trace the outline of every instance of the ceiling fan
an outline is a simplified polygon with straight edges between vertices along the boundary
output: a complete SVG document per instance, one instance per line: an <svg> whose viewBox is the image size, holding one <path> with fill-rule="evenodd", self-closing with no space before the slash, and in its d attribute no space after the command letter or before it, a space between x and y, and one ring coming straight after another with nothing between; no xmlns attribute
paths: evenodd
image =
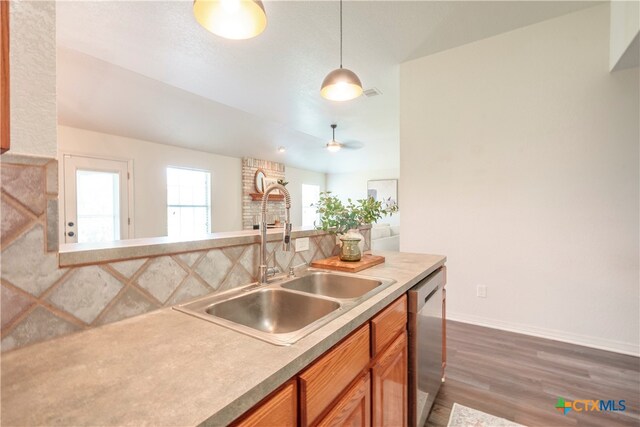
<svg viewBox="0 0 640 427"><path fill-rule="evenodd" d="M331 124L332 132L333 135L332 140L328 142L325 146L326 149L331 152L336 152L342 149L347 149L356 150L361 148L365 145L363 143L355 141L345 142L344 143L336 141L335 136L335 129L337 128L337 124Z"/></svg>

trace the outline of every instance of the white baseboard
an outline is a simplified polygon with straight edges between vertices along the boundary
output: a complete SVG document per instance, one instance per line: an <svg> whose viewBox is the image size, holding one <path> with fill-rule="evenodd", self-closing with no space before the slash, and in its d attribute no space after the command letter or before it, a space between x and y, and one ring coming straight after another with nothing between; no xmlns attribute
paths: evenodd
<svg viewBox="0 0 640 427"><path fill-rule="evenodd" d="M478 316L451 312L447 310L446 315L447 319L491 328L554 340L623 354L640 357L640 345L612 340L568 333L556 330L536 327L515 323L486 318Z"/></svg>

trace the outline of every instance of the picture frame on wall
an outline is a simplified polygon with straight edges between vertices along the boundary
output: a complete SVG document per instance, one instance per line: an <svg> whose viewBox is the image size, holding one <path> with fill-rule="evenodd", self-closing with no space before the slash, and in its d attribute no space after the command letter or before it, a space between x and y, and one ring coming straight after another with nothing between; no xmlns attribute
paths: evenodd
<svg viewBox="0 0 640 427"><path fill-rule="evenodd" d="M273 184L277 184L277 178L275 178L265 177L267 176L263 177L263 189L266 190L269 186ZM276 190L272 193L275 194L280 194L280 190Z"/></svg>
<svg viewBox="0 0 640 427"><path fill-rule="evenodd" d="M377 201L380 201L389 206L397 205L399 208L398 199L398 179L382 179L380 180L371 180L367 181L367 195Z"/></svg>

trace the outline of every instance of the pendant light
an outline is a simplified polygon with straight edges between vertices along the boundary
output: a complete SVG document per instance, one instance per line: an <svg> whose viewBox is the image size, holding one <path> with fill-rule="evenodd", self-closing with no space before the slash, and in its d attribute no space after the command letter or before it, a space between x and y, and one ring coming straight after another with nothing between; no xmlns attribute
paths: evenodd
<svg viewBox="0 0 640 427"><path fill-rule="evenodd" d="M256 36L263 32L267 24L266 14L261 0L194 0L193 6L193 10L195 17L199 24L209 31L224 38L238 40L248 39Z"/></svg>
<svg viewBox="0 0 640 427"><path fill-rule="evenodd" d="M342 147L342 144L336 141L335 138L335 130L337 126L337 124L332 124L331 126L333 134L332 140L326 144L326 146L327 150L331 152L335 152L339 151Z"/></svg>
<svg viewBox="0 0 640 427"><path fill-rule="evenodd" d="M321 91L321 96L327 99L337 101L345 101L353 99L361 95L363 91L361 82L357 75L352 71L342 67L342 46L343 42L342 29L342 0L340 0L340 68L331 71L325 78L322 84Z"/></svg>

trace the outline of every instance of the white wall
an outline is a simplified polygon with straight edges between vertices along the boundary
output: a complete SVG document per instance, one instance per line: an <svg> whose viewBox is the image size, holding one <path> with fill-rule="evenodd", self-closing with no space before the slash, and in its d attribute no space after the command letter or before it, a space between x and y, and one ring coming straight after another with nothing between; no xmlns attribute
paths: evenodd
<svg viewBox="0 0 640 427"><path fill-rule="evenodd" d="M317 185L319 186L321 192L326 190L326 174L324 173L300 169L288 166L285 167L285 180L289 182L287 188L289 191L292 199L291 214L291 218L293 226L300 226L302 223L302 184Z"/></svg>
<svg viewBox="0 0 640 427"><path fill-rule="evenodd" d="M62 167L62 153L68 152L72 153L133 160L134 184L134 224L135 238L165 236L167 224L166 211L166 166L175 166L207 170L211 172L212 199L212 226L214 232L242 230L242 187L241 176L242 172L241 159L135 139L85 130L66 126L58 126L59 161ZM292 199L291 213L293 225L300 226L302 219L301 184L312 184L319 185L322 192L326 187L326 174L287 166L284 171ZM60 169L61 184L63 174Z"/></svg>
<svg viewBox="0 0 640 427"><path fill-rule="evenodd" d="M353 201L367 197L367 181L379 179L398 179L400 174L399 168L392 168L394 169L374 170L361 172L337 174L327 174L327 190L330 191L344 202L350 197ZM395 225L400 224L400 214L404 207L404 202L403 195L399 188L398 199L399 211L391 216L382 218L379 223L388 223Z"/></svg>
<svg viewBox="0 0 640 427"><path fill-rule="evenodd" d="M401 65L401 160L400 201L402 212L401 250L448 255L448 315L452 318L625 352L639 354L639 258L639 68L609 74L609 7L604 4L423 58ZM476 285L488 285L487 299L476 298Z"/></svg>
<svg viewBox="0 0 640 427"><path fill-rule="evenodd" d="M610 64L610 70L628 68L624 66L629 61L638 67L638 36L640 33L640 2L636 1L622 1L619 0L610 2ZM623 56L634 56L633 61L631 58L627 61L623 60Z"/></svg>
<svg viewBox="0 0 640 427"><path fill-rule="evenodd" d="M11 146L10 153L34 155L54 158L56 154L56 50L55 46L56 34L56 6L54 1L10 1L10 65L11 69L10 92L10 130Z"/></svg>
<svg viewBox="0 0 640 427"><path fill-rule="evenodd" d="M241 197L242 193L241 170L241 159L192 150L140 140L95 132L64 126L58 126L58 148L60 155L65 152L128 159L133 159L134 203L134 225L136 238L165 236L167 232L166 203L166 166L187 167L211 171L212 209L212 228L214 232L241 230ZM60 165L62 170L62 160L59 156ZM61 216L63 211L61 204Z"/></svg>

